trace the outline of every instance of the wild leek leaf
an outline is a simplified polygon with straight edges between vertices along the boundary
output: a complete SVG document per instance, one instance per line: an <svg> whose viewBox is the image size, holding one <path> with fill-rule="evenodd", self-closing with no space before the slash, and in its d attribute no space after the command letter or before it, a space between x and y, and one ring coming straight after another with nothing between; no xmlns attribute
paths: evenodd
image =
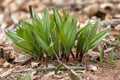
<svg viewBox="0 0 120 80"><path fill-rule="evenodd" d="M90 23L88 23L85 27L81 28L81 30L79 32L78 38L79 36L78 40L77 51L78 52L82 50L83 52L87 52L88 50L92 48L103 39L106 35L111 29L107 29L102 31L98 33L97 34L98 26L98 22L97 22L91 27L90 25L89 27Z"/></svg>
<svg viewBox="0 0 120 80"><path fill-rule="evenodd" d="M78 36L77 34L78 37L77 42L78 40L77 45L77 51L76 49L77 52L76 57L79 56L79 60L81 63L82 58L84 53L88 51L88 50L92 48L97 44L104 38L105 38L106 34L112 29L108 29L98 32L100 33L97 33L98 27L98 22L97 22L93 25L91 25L88 21L88 24L87 24L77 32Z"/></svg>
<svg viewBox="0 0 120 80"><path fill-rule="evenodd" d="M54 9L54 17L56 25L56 29L58 30L58 33L57 33L59 37L61 48L63 53L64 52L68 54L70 54L71 49L74 44L76 37L77 31L76 22L77 24L76 18L72 17L73 18L69 17L70 16L64 13L64 18L65 19L61 20L62 18L58 12L56 12L58 11Z"/></svg>

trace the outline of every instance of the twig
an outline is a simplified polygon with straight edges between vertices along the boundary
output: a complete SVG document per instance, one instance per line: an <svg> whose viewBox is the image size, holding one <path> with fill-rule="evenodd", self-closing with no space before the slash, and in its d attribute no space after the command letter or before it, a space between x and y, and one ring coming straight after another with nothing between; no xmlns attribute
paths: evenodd
<svg viewBox="0 0 120 80"><path fill-rule="evenodd" d="M30 18L33 19L33 15L32 6L30 4L29 6Z"/></svg>
<svg viewBox="0 0 120 80"><path fill-rule="evenodd" d="M13 69L10 69L7 71L1 74L0 73L0 78L5 77L6 77L12 73L15 69L16 68L11 68Z"/></svg>
<svg viewBox="0 0 120 80"><path fill-rule="evenodd" d="M4 52L3 48L0 48L0 58L4 58Z"/></svg>
<svg viewBox="0 0 120 80"><path fill-rule="evenodd" d="M71 55L73 58L74 60L75 58L75 57L72 51L71 50Z"/></svg>
<svg viewBox="0 0 120 80"><path fill-rule="evenodd" d="M55 70L56 68L56 66L52 67L48 67L42 68L33 69L25 70L14 70L9 74L16 73L24 73L36 71L38 72L51 71ZM69 68L76 71L77 70L81 70L82 71L86 70L86 67L80 67L72 66ZM69 70L67 68L63 67L59 70L62 71L64 71Z"/></svg>
<svg viewBox="0 0 120 80"><path fill-rule="evenodd" d="M56 57L59 64L61 64L74 75L78 80L82 80L82 77L75 72L75 71L65 64L59 60L59 58L54 50L54 53Z"/></svg>
<svg viewBox="0 0 120 80"><path fill-rule="evenodd" d="M39 68L35 70L38 71L44 71L42 70L48 71L52 71L56 69L56 65L55 67L51 67ZM86 67L80 67L72 66L68 68L72 69L76 71L77 70L82 70L80 71L86 70ZM68 70L64 67L63 67L59 70L61 71L65 71Z"/></svg>
<svg viewBox="0 0 120 80"><path fill-rule="evenodd" d="M70 71L72 75L74 75L76 77L77 80L82 80L82 77L76 73L75 71L61 61L61 62L56 52L55 52L55 50L53 49L55 55L59 64L62 64L66 69ZM50 36L51 42L53 42L52 37ZM52 47L53 48L53 47Z"/></svg>
<svg viewBox="0 0 120 80"><path fill-rule="evenodd" d="M120 19L113 19L111 20L106 20L99 22L99 26L98 24L99 27L104 27L108 25L116 25L120 24Z"/></svg>

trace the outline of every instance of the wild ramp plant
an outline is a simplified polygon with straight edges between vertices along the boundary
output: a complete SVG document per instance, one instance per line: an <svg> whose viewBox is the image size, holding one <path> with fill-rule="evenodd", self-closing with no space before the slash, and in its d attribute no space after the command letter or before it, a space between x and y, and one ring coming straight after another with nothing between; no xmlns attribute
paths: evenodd
<svg viewBox="0 0 120 80"><path fill-rule="evenodd" d="M71 49L73 47L75 40L77 36L77 25L76 27L77 21L75 17L71 17L67 14L64 12L64 17L63 21L62 18L59 13L55 10L54 11L54 15L56 26L56 28L58 33L60 44L61 48L60 46L62 52L61 56L62 54L62 57L66 58L66 61L70 60L69 59L70 52L72 55L74 59L74 54L73 56Z"/></svg>
<svg viewBox="0 0 120 80"><path fill-rule="evenodd" d="M7 35L20 51L24 52L24 53L32 55L35 58L39 59L43 58L43 56L44 54L49 57L55 57L55 53L57 53L58 56L64 54L62 57L64 56L68 62L72 47L74 46L75 40L77 40L77 47L76 51L77 53L76 55L78 59L79 57L79 61L82 61L83 54L93 47L105 37L106 33L107 33L111 30L109 29L107 29L98 33L97 32L98 27L98 23L94 24L94 25L89 22L87 25L82 28L78 30L76 25L77 23L77 21L75 17L71 17L66 13L64 11L64 17L62 18L56 9L53 9L53 15L50 16L49 14L49 10L47 9L44 10L43 18L41 20L35 11L34 12L33 19L32 19L29 21L21 21L16 30L7 30L6 33ZM73 57L75 56L72 53Z"/></svg>
<svg viewBox="0 0 120 80"><path fill-rule="evenodd" d="M81 63L84 54L90 49L92 48L103 39L106 35L111 29L107 29L99 32L100 33L97 32L98 28L98 22L94 23L96 24L91 24L89 21L84 27L79 30L78 35L77 44L77 48L76 53L77 51L76 55L76 59L77 57L78 59Z"/></svg>
<svg viewBox="0 0 120 80"><path fill-rule="evenodd" d="M28 21L21 21L18 27L15 31L10 30L6 31L6 33L7 35L16 46L19 50L27 54L29 54L33 56L38 59L43 57L43 53L47 54L45 55L47 56L54 57L54 50L57 53L61 52L65 52L68 56L70 52L73 45L74 45L74 40L75 42L77 28L76 27L76 22L77 22L75 18L74 17L70 17L68 14L64 13L64 19L62 19L62 18L56 9L53 10L54 14L50 16L49 13L48 9L45 9L44 14L42 19L39 18L36 12L34 12L34 15L32 20Z"/></svg>
<svg viewBox="0 0 120 80"><path fill-rule="evenodd" d="M18 24L18 28L14 31L10 30L6 31L6 33L7 35L20 51L24 52L24 53L32 55L35 58L39 59L43 57L43 52L48 56L53 56L53 49L50 47L53 45L53 41L52 43L50 39L51 32L52 30L50 29L54 29L53 26L54 28L53 23L54 25L53 21L54 19L49 16L49 12L47 8L44 12L43 18L41 20L38 16L36 12L34 12L34 19L33 19L29 21L21 21L19 25Z"/></svg>

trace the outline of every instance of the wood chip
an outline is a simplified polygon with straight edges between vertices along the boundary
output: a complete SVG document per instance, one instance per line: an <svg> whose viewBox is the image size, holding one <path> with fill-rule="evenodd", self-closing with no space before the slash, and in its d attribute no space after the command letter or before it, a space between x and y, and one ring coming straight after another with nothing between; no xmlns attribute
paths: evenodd
<svg viewBox="0 0 120 80"><path fill-rule="evenodd" d="M6 77L11 74L11 72L15 69L13 68L11 69L10 69L7 71L1 74L0 73L0 77L3 77L1 78Z"/></svg>

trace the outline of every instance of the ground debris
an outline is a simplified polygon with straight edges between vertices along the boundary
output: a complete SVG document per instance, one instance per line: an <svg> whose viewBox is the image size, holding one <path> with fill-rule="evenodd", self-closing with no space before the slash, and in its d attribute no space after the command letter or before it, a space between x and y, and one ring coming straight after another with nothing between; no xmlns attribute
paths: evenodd
<svg viewBox="0 0 120 80"><path fill-rule="evenodd" d="M89 70L94 72L98 71L97 67L92 65L89 65L88 68Z"/></svg>
<svg viewBox="0 0 120 80"><path fill-rule="evenodd" d="M28 55L24 55L20 54L19 57L14 60L14 62L24 64L32 58L32 56Z"/></svg>
<svg viewBox="0 0 120 80"><path fill-rule="evenodd" d="M11 68L13 69L10 69L5 72L1 74L0 73L0 77L3 77L1 78L6 77L11 74L11 72L16 68Z"/></svg>
<svg viewBox="0 0 120 80"><path fill-rule="evenodd" d="M55 7L59 9L59 13L60 12L64 11L69 12L70 16L76 16L78 21L78 28L81 28L82 24L89 21L94 21L94 23L97 19L99 23L100 30L104 30L107 26L108 27L113 29L111 31L103 41L104 45L101 46L105 47L102 67L100 66L99 65L99 61L95 61L100 55L97 49L96 48L90 52L86 55L90 57L85 57L83 62L81 63L77 62L70 58L70 62L67 63L69 67L74 70L77 74L82 75L83 79L86 80L101 80L102 77L102 80L120 80L120 51L119 46L117 42L116 35L120 34L120 0L0 0L0 80L4 80L8 79L9 80L17 80L17 78L21 75L25 74L28 72L30 72L33 78L33 80L70 80L69 73L66 68L63 67L60 69L63 73L55 75L54 71L57 67L53 65L54 64L50 62L47 64L51 64L47 67L43 67L44 62L41 61L41 62L33 60L31 56L24 56L19 53L22 53L18 51L14 45L9 41L8 40L5 34L6 29L14 30L16 28L16 24L18 24L22 20L30 20L30 15L28 6L30 5L34 8L35 8L38 13L42 17L43 10L47 7L50 8L50 15L52 13L51 9ZM114 61L115 67L110 67L109 62L109 55L114 45L115 47L115 57L113 61ZM79 65L84 65L85 67L77 66ZM69 65L69 64L73 63L75 65ZM21 65L21 64L25 64L26 65ZM55 63L57 62L51 61Z"/></svg>

